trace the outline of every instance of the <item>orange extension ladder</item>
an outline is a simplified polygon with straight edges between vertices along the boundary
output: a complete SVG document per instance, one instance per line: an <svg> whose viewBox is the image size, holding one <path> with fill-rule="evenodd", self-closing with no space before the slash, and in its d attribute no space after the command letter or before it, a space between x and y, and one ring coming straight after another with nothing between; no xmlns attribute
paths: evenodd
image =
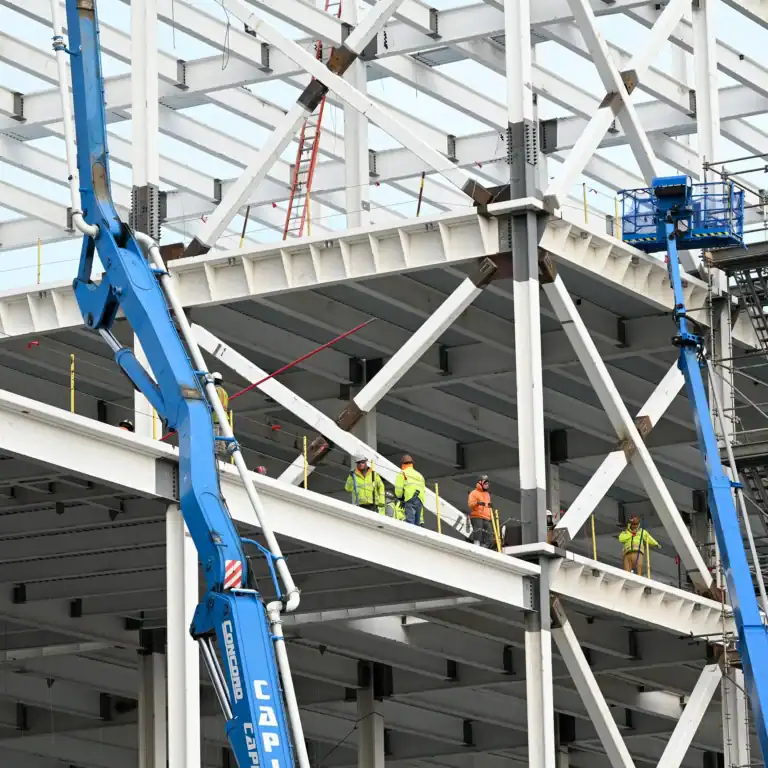
<svg viewBox="0 0 768 768"><path fill-rule="evenodd" d="M308 235L310 230L310 194L319 148L322 122L326 100L324 96L317 110L311 115L307 117L302 127L299 139L296 162L294 167L287 213L283 234L284 241L289 236L302 237L306 228ZM341 0L325 0L324 10L337 18L341 17ZM316 57L321 60L323 52L322 41L317 40L316 45Z"/></svg>

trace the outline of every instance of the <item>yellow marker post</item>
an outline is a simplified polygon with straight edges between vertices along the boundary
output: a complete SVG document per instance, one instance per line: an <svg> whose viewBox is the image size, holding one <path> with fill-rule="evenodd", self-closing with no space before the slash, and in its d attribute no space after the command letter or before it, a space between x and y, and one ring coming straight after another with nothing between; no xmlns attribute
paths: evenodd
<svg viewBox="0 0 768 768"><path fill-rule="evenodd" d="M440 507L439 488L438 483L435 483L436 512L437 522L437 529L438 533L441 533L441 518Z"/></svg>
<svg viewBox="0 0 768 768"><path fill-rule="evenodd" d="M233 422L233 412L230 408L229 413L229 420L230 428L234 435ZM230 463L234 465L234 455L233 453L230 457Z"/></svg>
<svg viewBox="0 0 768 768"><path fill-rule="evenodd" d="M37 244L37 284L39 285L41 282L41 252L42 246L41 239L38 239Z"/></svg>
<svg viewBox="0 0 768 768"><path fill-rule="evenodd" d="M589 222L588 221L588 215L587 192L587 187L586 183L583 183L583 201L584 213L585 223Z"/></svg>
<svg viewBox="0 0 768 768"><path fill-rule="evenodd" d="M495 525L497 532L497 547L500 554L502 551L502 544L500 523L500 519L498 510L494 510L494 515Z"/></svg>
<svg viewBox="0 0 768 768"><path fill-rule="evenodd" d="M619 207L618 198L615 198L615 236L617 239L621 239L621 227L619 213Z"/></svg>
<svg viewBox="0 0 768 768"><path fill-rule="evenodd" d="M75 355L71 353L70 358L70 410L73 414L75 411Z"/></svg>
<svg viewBox="0 0 768 768"><path fill-rule="evenodd" d="M153 440L157 440L157 413L155 409L153 409L152 414L152 434Z"/></svg>
<svg viewBox="0 0 768 768"><path fill-rule="evenodd" d="M303 448L304 470L304 479L303 484L305 491L308 487L308 473L307 442L307 438L305 435L303 438Z"/></svg>
<svg viewBox="0 0 768 768"><path fill-rule="evenodd" d="M307 194L306 207L306 226L307 236L311 236L310 213L310 208L311 198Z"/></svg>
<svg viewBox="0 0 768 768"><path fill-rule="evenodd" d="M591 517L591 532L592 536L593 558L595 560L597 560L596 534L595 525L595 518L593 514Z"/></svg>
<svg viewBox="0 0 768 768"><path fill-rule="evenodd" d="M646 539L646 572L647 578L651 578L650 554L650 544Z"/></svg>

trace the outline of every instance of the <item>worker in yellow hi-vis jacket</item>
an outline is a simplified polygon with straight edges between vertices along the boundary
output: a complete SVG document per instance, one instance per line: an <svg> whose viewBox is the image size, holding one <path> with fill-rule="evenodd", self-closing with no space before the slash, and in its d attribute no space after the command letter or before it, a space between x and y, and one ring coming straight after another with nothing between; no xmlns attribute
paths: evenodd
<svg viewBox="0 0 768 768"><path fill-rule="evenodd" d="M623 570L643 575L643 553L646 545L660 549L661 545L652 537L644 527L640 528L640 519L636 516L632 516L626 529L619 534L619 541L623 547Z"/></svg>
<svg viewBox="0 0 768 768"><path fill-rule="evenodd" d="M385 489L381 478L369 467L367 458L363 455L355 456L355 468L349 475L345 484L345 491L351 494L351 502L357 506L374 511L383 513L385 506Z"/></svg>
<svg viewBox="0 0 768 768"><path fill-rule="evenodd" d="M215 372L212 375L218 395L225 413L229 412L229 397L227 392L223 386L223 378L221 373ZM215 451L218 456L226 456L227 452L227 443L221 440L215 440ZM219 422L218 416L214 410L213 415L214 436L220 437L223 435L222 426Z"/></svg>
<svg viewBox="0 0 768 768"><path fill-rule="evenodd" d="M422 526L424 525L424 504L426 496L425 480L422 474L414 468L414 461L412 457L406 454L401 458L401 471L397 476L394 488L395 497L403 504L406 522Z"/></svg>

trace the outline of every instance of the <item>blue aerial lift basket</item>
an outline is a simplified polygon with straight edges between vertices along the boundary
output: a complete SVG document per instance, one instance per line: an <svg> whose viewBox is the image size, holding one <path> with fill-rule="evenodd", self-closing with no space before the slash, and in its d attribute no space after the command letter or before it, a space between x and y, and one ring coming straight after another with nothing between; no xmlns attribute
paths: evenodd
<svg viewBox="0 0 768 768"><path fill-rule="evenodd" d="M679 250L724 248L743 245L744 193L728 180L694 184L688 176L674 176L654 179L650 188L627 190L620 192L622 207L622 240L647 253L667 251L665 223L668 214L673 214L677 224L677 246Z"/></svg>

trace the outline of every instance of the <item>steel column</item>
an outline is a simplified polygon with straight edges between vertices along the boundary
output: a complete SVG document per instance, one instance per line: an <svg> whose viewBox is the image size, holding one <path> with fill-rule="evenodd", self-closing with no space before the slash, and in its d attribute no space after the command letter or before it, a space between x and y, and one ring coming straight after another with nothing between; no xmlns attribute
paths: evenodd
<svg viewBox="0 0 768 768"><path fill-rule="evenodd" d="M167 762L166 735L166 657L162 654L153 652L139 656L140 686L138 708L139 768L166 768Z"/></svg>
<svg viewBox="0 0 768 768"><path fill-rule="evenodd" d="M530 768L556 768L555 726L554 719L554 696L552 662L552 637L549 609L543 612L531 612L526 614L524 641L525 648L527 720L528 730L528 759ZM546 561L542 561L539 583L539 594L546 594L549 601L549 582L548 565Z"/></svg>
<svg viewBox="0 0 768 768"><path fill-rule="evenodd" d="M501 247L512 251L518 432L523 543L532 543L546 540L546 459L544 432L540 312L537 254L539 238L537 216L534 211L523 211L510 217L503 231ZM510 168L510 195L512 199L537 196L538 127L535 123L532 84L532 56L530 36L530 0L504 0L506 40L515 42L506 46L507 92L508 118L507 143Z"/></svg>
<svg viewBox="0 0 768 768"><path fill-rule="evenodd" d="M358 748L358 768L384 768L385 764L384 721L382 713L381 703L375 698L373 680L371 679L368 685L357 690ZM369 674L372 679L372 665L369 665Z"/></svg>
<svg viewBox="0 0 768 768"><path fill-rule="evenodd" d="M344 103L344 132L345 201L347 216L347 227L351 228L368 225L370 221L370 189L368 139L368 120L366 116L347 103ZM344 79L359 92L365 94L367 90L367 65L357 56L344 75ZM358 23L359 10L357 2L345 2L342 6L342 20L355 27Z"/></svg>
<svg viewBox="0 0 768 768"><path fill-rule="evenodd" d="M192 768L201 765L200 667L197 643L190 636L188 629L198 602L198 560L194 544L186 528L178 505L169 505L166 518L167 621L168 707L168 759L170 767L185 766Z"/></svg>
<svg viewBox="0 0 768 768"><path fill-rule="evenodd" d="M721 708L723 732L724 762L725 768L737 768L750 765L750 741L749 712L744 674L741 669L730 667L722 677L722 695Z"/></svg>
<svg viewBox="0 0 768 768"><path fill-rule="evenodd" d="M694 61L698 150L702 163L714 161L719 152L720 138L720 114L718 84L718 75L715 34L715 0L698 0L693 5L692 17L694 37Z"/></svg>

